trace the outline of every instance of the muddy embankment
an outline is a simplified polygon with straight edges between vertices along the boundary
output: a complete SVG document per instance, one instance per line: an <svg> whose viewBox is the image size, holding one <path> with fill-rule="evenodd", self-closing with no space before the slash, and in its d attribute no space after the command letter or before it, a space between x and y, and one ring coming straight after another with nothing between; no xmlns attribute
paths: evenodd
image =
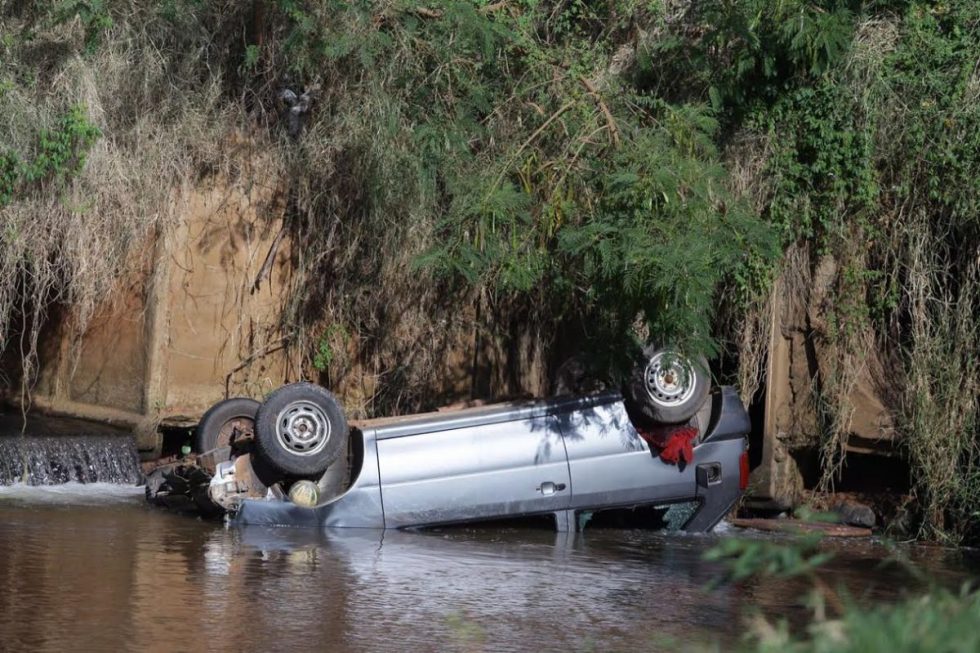
<svg viewBox="0 0 980 653"><path fill-rule="evenodd" d="M532 328L514 320L501 326L480 305L479 297L462 297L451 313L439 305L442 300L429 300L407 293L402 306L389 304L390 293L380 292L365 325L334 323L330 306L325 307L319 323L301 332L285 321L290 299L304 290L296 272L297 248L283 227L283 189L270 179L229 182L212 178L193 191L182 193L175 220L164 231L149 236L134 274L125 276L79 334L71 317L52 310L39 338L36 381L25 390L15 346L5 353L6 401L40 410L120 424L137 429L140 452L147 456L160 452L162 433L192 427L211 404L228 396L260 397L284 383L306 377L328 385L343 399L350 416L360 417L430 408L452 402L502 397L547 395L549 362ZM350 300L365 305L364 296ZM331 300L344 305L343 296Z"/></svg>

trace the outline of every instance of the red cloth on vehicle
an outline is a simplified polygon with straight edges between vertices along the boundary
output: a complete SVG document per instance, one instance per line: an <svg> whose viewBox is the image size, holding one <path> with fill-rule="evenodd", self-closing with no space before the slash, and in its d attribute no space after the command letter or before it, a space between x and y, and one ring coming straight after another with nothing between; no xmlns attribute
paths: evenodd
<svg viewBox="0 0 980 653"><path fill-rule="evenodd" d="M697 428L689 426L679 427L656 427L648 429L638 429L639 434L653 447L659 449L659 456L661 460L669 464L679 464L682 460L686 464L692 463L694 459L693 445L698 433Z"/></svg>

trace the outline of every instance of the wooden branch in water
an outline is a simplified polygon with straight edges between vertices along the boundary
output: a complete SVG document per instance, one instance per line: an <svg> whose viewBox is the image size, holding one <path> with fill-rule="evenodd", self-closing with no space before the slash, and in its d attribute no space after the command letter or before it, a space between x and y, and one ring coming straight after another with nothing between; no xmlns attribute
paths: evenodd
<svg viewBox="0 0 980 653"><path fill-rule="evenodd" d="M831 537L869 537L873 534L871 529L840 524L821 522L812 522L794 519L733 518L729 520L733 526L741 528L749 528L766 531L785 532L799 534L818 532Z"/></svg>

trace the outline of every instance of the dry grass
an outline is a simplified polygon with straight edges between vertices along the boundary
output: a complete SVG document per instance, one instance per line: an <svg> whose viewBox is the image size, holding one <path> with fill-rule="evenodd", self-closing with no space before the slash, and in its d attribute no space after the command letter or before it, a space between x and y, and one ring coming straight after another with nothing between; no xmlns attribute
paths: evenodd
<svg viewBox="0 0 980 653"><path fill-rule="evenodd" d="M952 270L936 266L934 259L936 249L943 247L932 235L926 219L920 215L909 227L907 246L908 277L905 289L911 317L909 328L911 345L907 361L903 397L905 445L916 472L916 492L925 514L925 527L929 535L949 535L949 529L960 530L975 519L977 502L980 498L980 443L977 438L978 398L980 394L980 326L976 317L980 304L980 259L959 277L959 284L951 284Z"/></svg>
<svg viewBox="0 0 980 653"><path fill-rule="evenodd" d="M275 26L250 83L242 85L242 70L226 70L238 32L228 29L229 43L217 41L224 32L213 21L250 25L239 7L199 9L214 16L182 16L185 25L162 22L154 4L113 5L114 26L103 35L98 48L83 55L85 30L78 19L44 28L30 45L18 39L28 18L5 6L0 36L15 45L7 52L12 78L39 75L35 84L17 84L0 96L0 127L11 134L8 148L27 155L35 146L39 128L53 126L67 108L79 104L103 135L95 144L81 173L69 182L31 188L2 210L5 237L0 246L0 350L14 351L23 366L21 387L27 399L38 369L38 339L51 307L67 311L70 330L80 335L122 278L132 277L143 264L148 245L173 229L183 212L187 190L213 180L245 186L276 180L275 200L284 204L292 269L279 327L252 346L257 353L272 342L284 342L296 376L317 378L314 360L323 345L331 349L332 361L321 380L355 394L354 417L430 407L466 383L446 374L468 368L476 335L501 318L494 298L485 298L479 311L475 295L455 294L413 263L431 243L437 215L437 189L421 170L404 101L341 68L320 70L321 95L300 140L291 139L280 126L275 96L286 82ZM242 97L228 92L245 85L249 91ZM379 65L416 65L406 60Z"/></svg>
<svg viewBox="0 0 980 653"><path fill-rule="evenodd" d="M222 136L234 117L220 104L219 77L190 93L173 85L166 57L152 47L146 35L135 29L91 56L81 57L72 51L81 37L79 25L70 23L42 32L33 43L22 43L7 71L14 77L36 75L34 84L16 84L0 94L0 123L9 139L4 145L27 160L33 155L41 129L53 129L69 107L80 106L104 136L95 142L80 173L69 179L54 178L22 189L11 203L1 209L3 238L0 242L0 350L14 346L22 363L22 389L26 400L37 371L38 338L51 306L68 307L70 328L82 334L96 310L112 295L118 279L141 264L140 255L160 230L170 228L181 207L182 190L194 183L197 169L222 166ZM14 44L23 26L16 20L4 20L0 29L0 37Z"/></svg>

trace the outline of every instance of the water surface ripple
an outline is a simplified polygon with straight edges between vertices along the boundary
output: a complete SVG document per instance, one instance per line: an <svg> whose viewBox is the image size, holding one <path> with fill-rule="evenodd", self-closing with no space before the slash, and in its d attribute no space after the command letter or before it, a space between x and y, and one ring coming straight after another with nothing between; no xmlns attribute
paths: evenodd
<svg viewBox="0 0 980 653"><path fill-rule="evenodd" d="M629 530L597 530L578 535L519 528L460 528L421 533L342 530L324 533L295 529L230 528L152 509L143 504L141 487L72 484L60 487L0 486L0 650L267 651L315 650L346 651L626 651L689 650L693 641L716 642L725 650L739 640L746 616L758 611L771 618L803 619L805 586L801 581L754 581L714 590L705 589L719 568L700 557L720 536L668 536ZM824 576L860 601L893 599L917 583L901 567L880 567L885 548L869 542L836 543L836 556ZM977 567L970 553L916 547L904 549L910 560L933 579L955 587Z"/></svg>

